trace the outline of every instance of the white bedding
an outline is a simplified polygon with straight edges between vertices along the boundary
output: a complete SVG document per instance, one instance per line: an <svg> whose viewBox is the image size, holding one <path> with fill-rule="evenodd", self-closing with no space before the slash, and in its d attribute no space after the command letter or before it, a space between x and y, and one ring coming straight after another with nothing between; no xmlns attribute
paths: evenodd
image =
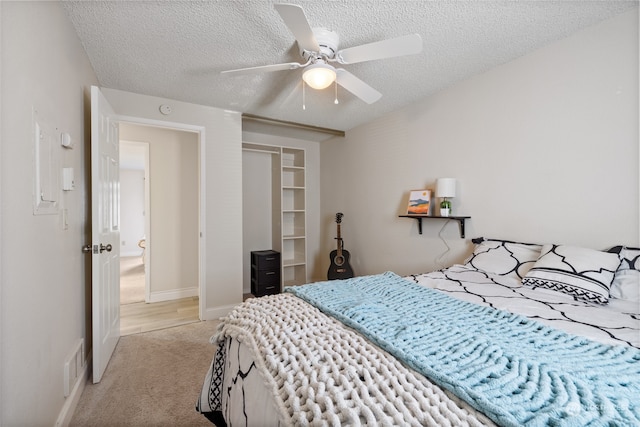
<svg viewBox="0 0 640 427"><path fill-rule="evenodd" d="M533 289L521 285L517 279L487 273L462 265L455 265L445 270L406 277L426 287L439 290L459 299L523 315L553 327L603 343L630 345L640 348L640 302L629 301L612 298L607 305L577 301L573 297L556 291L539 288Z"/></svg>
<svg viewBox="0 0 640 427"><path fill-rule="evenodd" d="M444 292L456 298L520 314L570 333L608 344L629 345L640 348L640 303L613 299L605 306L587 302L576 301L573 297L555 291L523 287L518 279L484 272L465 265L455 265L445 270L425 274L406 276L407 280ZM201 413L210 410L207 403L211 399L212 385L222 379L221 409L228 424L279 425L281 421L270 391L258 373L248 347L229 338L225 344L226 349L225 372L224 379L216 378L212 364L202 391L199 406ZM446 404L464 411L474 411L467 404L447 394L451 400ZM472 423L491 425L489 420L480 415Z"/></svg>
<svg viewBox="0 0 640 427"><path fill-rule="evenodd" d="M224 352L222 365L214 363L206 382L199 406L202 410L209 406L223 413L228 424L263 425L407 425L415 426L439 425L479 427L495 425L482 414L427 379L334 318L323 313L314 306L291 294L287 293L248 301L231 313L220 330L223 340L217 352ZM221 399L217 400L216 380L224 369ZM266 412L258 408L267 405Z"/></svg>

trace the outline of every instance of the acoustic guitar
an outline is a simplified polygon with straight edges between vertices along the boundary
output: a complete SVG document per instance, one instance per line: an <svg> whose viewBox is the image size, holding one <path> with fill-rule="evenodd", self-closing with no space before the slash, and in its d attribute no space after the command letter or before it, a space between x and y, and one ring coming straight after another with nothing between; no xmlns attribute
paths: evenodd
<svg viewBox="0 0 640 427"><path fill-rule="evenodd" d="M341 232L340 228L343 215L342 213L336 213L337 235L337 249L330 252L330 260L331 264L328 270L328 280L345 279L355 276L353 270L349 263L350 257L349 252L343 249L343 241L341 237Z"/></svg>

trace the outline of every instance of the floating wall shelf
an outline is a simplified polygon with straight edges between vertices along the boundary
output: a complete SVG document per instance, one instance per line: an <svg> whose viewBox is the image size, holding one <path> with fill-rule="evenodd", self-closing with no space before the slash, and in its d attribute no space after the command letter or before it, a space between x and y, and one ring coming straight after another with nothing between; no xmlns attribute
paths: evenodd
<svg viewBox="0 0 640 427"><path fill-rule="evenodd" d="M454 220L459 223L460 233L461 238L465 238L465 220L471 218L470 216L449 216L445 217L441 216L416 215L415 215L399 215L399 217L416 219L418 222L418 226L419 234L422 234L422 219L435 219Z"/></svg>

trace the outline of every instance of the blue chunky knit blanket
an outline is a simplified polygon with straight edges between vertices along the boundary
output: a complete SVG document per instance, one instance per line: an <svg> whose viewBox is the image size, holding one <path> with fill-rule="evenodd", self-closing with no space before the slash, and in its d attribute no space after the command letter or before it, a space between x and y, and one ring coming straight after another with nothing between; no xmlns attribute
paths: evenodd
<svg viewBox="0 0 640 427"><path fill-rule="evenodd" d="M522 316L458 300L442 293L410 282L391 272L378 275L310 284L286 289L361 333L379 346L442 387L452 392L489 417L500 426L640 426L640 350L633 347L605 345L551 328Z"/></svg>

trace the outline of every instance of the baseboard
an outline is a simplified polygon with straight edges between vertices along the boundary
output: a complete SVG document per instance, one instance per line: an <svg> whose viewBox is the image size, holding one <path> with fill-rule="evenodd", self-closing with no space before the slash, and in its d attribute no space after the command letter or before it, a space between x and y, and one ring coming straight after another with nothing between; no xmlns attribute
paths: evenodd
<svg viewBox="0 0 640 427"><path fill-rule="evenodd" d="M55 423L55 427L68 427L74 414L82 394L88 381L90 381L90 377L91 369L88 367L92 366L92 352L90 351L81 373L78 377L78 379L73 387L69 396L67 397Z"/></svg>
<svg viewBox="0 0 640 427"><path fill-rule="evenodd" d="M120 257L141 257L143 253L142 251L130 251L128 252L122 252L120 253Z"/></svg>
<svg viewBox="0 0 640 427"><path fill-rule="evenodd" d="M203 313L203 320L215 320L225 316L229 314L238 304L232 304L234 305L229 305L218 307L206 309Z"/></svg>
<svg viewBox="0 0 640 427"><path fill-rule="evenodd" d="M183 298L196 297L199 295L199 291L198 287L191 287L193 288L178 289L174 290L162 291L151 292L149 298L149 303L152 303L165 301L169 301Z"/></svg>

